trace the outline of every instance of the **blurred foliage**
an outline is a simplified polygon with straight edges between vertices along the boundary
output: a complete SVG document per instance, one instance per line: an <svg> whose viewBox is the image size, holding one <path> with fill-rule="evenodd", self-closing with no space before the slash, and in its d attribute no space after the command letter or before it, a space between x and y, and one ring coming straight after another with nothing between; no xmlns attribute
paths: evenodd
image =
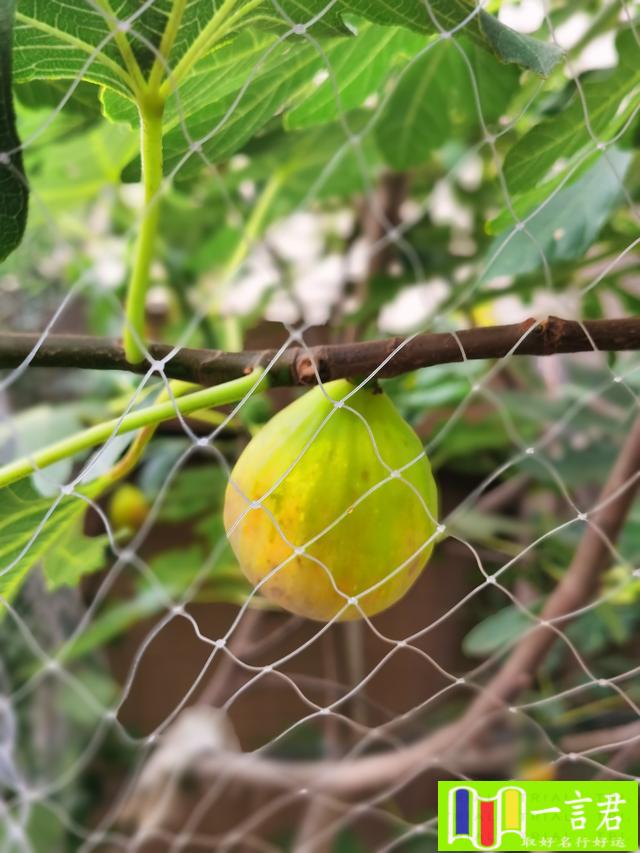
<svg viewBox="0 0 640 853"><path fill-rule="evenodd" d="M340 0L316 20L321 0L279 0L294 20L314 21L308 33L292 31L269 0L254 6L220 42L183 65L211 17L211 2L193 0L172 48L170 68L187 70L169 96L163 120L165 190L147 314L150 336L194 346L276 346L284 339L280 321L306 328L324 342L514 321L566 306L566 314L589 318L640 312L636 212L640 183L640 74L637 21L619 20L601 0L581 4L587 28L564 54L549 34L572 19L575 4L555 0L537 32L523 37L494 17L506 3L493 2L477 15L469 0L431 0L435 20L456 35L443 40L420 0L382 4L361 0ZM629 355L606 358L506 360L498 366L480 361L433 367L383 382L398 408L420 433L442 486L465 495L451 517L451 533L477 548L489 573L515 561L499 580L520 605L498 588L476 596L462 649L473 664L504 651L529 628L545 597L569 565L581 529L571 505L590 506L628 429L640 392L640 374ZM92 609L90 621L74 634L81 617L48 638L49 650L100 703L94 709L67 684L59 687L75 725L59 764L79 750L120 689L101 658L139 622L151 626L189 603L245 603L249 589L228 547L220 516L229 467L247 440L282 402L275 394L251 399L215 441L216 454L202 455L183 432L158 434L129 477L153 509L140 526L109 539L103 522L109 496L94 488L131 447L126 436L95 452L60 462L0 492L0 594L29 610L34 576L57 602L72 594ZM125 81L127 68L103 18L83 0L19 0L14 27L13 91L0 86L1 150L14 151L18 132L32 197L24 242L3 263L0 278L0 323L8 328L43 329L66 298L65 329L96 335L120 336L126 281L142 206L137 104ZM4 397L9 415L0 429L2 462L156 399L163 385L120 375L38 375L15 382ZM640 516L630 518L602 586L603 601L567 627L566 634L602 677L631 667L640 616L640 585L632 570L640 557ZM535 713L558 734L576 725L576 701L556 694L585 680L568 647L559 641L540 678L546 701ZM0 191L14 203L0 214L0 256L16 247L24 221L25 191L17 159L12 173L0 159ZM8 664L22 689L43 667L9 613L0 626ZM134 53L147 74L170 0L158 0L135 19ZM73 849L63 829L44 805L33 810L27 832L34 849ZM582 51L603 35L615 40L615 67L581 69ZM518 476L526 485L512 501L486 511L481 496ZM93 789L62 794L59 802L81 820L103 793ZM596 726L604 713L625 711L621 697L596 697L577 725ZM264 208L247 257L228 284L228 265L243 245L253 213ZM385 209L384 182L401 172L407 185L397 210ZM95 596L114 565L127 584ZM362 261L362 248L373 230L385 251ZM357 836L345 830L335 850L364 850ZM69 496L59 488L89 462L89 471ZM221 413L205 412L198 426L213 433ZM403 850L435 850L435 841L415 838ZM316 748L306 731L303 746L290 746L294 756ZM110 742L106 761L117 768L123 757ZM119 14L137 13L138 2L121 0ZM0 13L0 52L11 31ZM138 564L127 563L127 550L145 547ZM36 776L38 758L21 742Z"/></svg>

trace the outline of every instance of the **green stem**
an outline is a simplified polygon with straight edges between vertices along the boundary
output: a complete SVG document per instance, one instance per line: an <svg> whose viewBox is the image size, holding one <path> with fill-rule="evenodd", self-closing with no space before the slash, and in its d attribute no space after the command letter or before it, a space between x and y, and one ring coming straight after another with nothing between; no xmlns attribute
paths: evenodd
<svg viewBox="0 0 640 853"><path fill-rule="evenodd" d="M156 431L158 424L145 427L138 433L124 456L101 478L105 487L111 485L126 476L135 468ZM201 386L186 382L173 380L170 384L171 394L176 399L189 393L201 390ZM169 390L165 388L157 398L156 403L160 403L170 398ZM225 418L219 412L220 422Z"/></svg>
<svg viewBox="0 0 640 853"><path fill-rule="evenodd" d="M250 0L237 10L238 0L225 0L216 13L191 44L160 88L160 94L165 98L172 94L191 70L198 60L205 56L215 43L228 34L238 22L256 7L260 5L265 0Z"/></svg>
<svg viewBox="0 0 640 853"><path fill-rule="evenodd" d="M123 337L125 352L130 363L138 363L144 359L143 349L145 318L145 302L159 219L159 193L163 176L162 120L166 99L198 60L202 56L240 20L264 0L251 0L238 9L238 0L225 0L217 12L201 32L164 82L159 85L165 65L156 57L145 91L137 93L140 117L142 177L145 189L145 209L136 246L133 269L128 289L125 313L126 323ZM175 0L161 41L160 52L166 61L176 38L186 6L185 0Z"/></svg>
<svg viewBox="0 0 640 853"><path fill-rule="evenodd" d="M145 191L145 208L136 245L132 275L129 283L125 313L127 324L124 331L124 348L128 360L133 363L141 362L145 356L140 342L144 341L145 313L145 303L149 280L149 273L153 256L159 219L159 194L163 177L162 122L164 103L161 98L149 95L139 102L140 121L142 177Z"/></svg>
<svg viewBox="0 0 640 853"><path fill-rule="evenodd" d="M263 371L257 368L251 374L222 384L189 394L179 399L162 402L138 411L130 413L119 419L114 419L95 426L55 443L33 454L29 457L22 458L0 468L0 487L4 487L54 463L109 440L113 437L156 424L175 417L176 412L187 415L209 407L235 403L242 399L245 395L259 384L261 388L266 387L266 380L261 378Z"/></svg>
<svg viewBox="0 0 640 853"><path fill-rule="evenodd" d="M242 235L231 256L225 266L223 272L223 277L228 280L237 270L246 257L254 242L262 230L273 201L285 178L285 170L277 170L271 176L265 185L258 199L252 208L251 214L245 224Z"/></svg>
<svg viewBox="0 0 640 853"><path fill-rule="evenodd" d="M231 256L225 265L222 272L222 284L224 288L246 257L254 242L264 227L265 221L273 201L285 178L285 173L282 169L272 174L262 191L258 200L253 206L251 214L246 223L241 236ZM238 318L234 315L223 318L223 348L228 351L241 351L243 346L243 338L241 326ZM224 293L220 293L214 309L218 312L221 298Z"/></svg>
<svg viewBox="0 0 640 853"><path fill-rule="evenodd" d="M169 68L169 57L180 27L181 22L187 5L187 0L173 0L171 12L164 31L158 53L155 59L149 78L149 89L152 91L157 91L163 77Z"/></svg>
<svg viewBox="0 0 640 853"><path fill-rule="evenodd" d="M98 5L105 14L105 19L110 29L114 36L114 40L122 57L131 79L132 88L137 97L145 90L145 82L137 60L127 37L126 33L118 28L118 19L111 6L109 0L97 0Z"/></svg>

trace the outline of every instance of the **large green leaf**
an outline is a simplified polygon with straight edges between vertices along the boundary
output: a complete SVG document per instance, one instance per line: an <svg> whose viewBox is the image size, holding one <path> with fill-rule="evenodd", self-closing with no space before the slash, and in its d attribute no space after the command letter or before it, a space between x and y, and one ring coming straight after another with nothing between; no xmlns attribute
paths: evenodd
<svg viewBox="0 0 640 853"><path fill-rule="evenodd" d="M370 54L374 44L367 39L372 30L381 38L381 53L394 59L419 47L423 37L402 30L365 26L357 37L349 40L334 40L327 50L338 63L339 84L344 84L338 107L332 85L330 91L312 86L314 76L326 66L313 46L304 40L280 45L274 35L245 32L228 41L196 65L193 73L182 86L178 96L170 98L163 120L165 157L165 172L170 171L189 151L190 140L208 136L202 144L202 156L213 162L219 162L245 146L254 133L268 123L274 113L290 102L296 105L289 114L291 127L319 124L331 121L343 110L354 107L371 92L370 80L356 81L349 61ZM105 91L102 96L105 113L114 121L125 121L133 125L138 120L133 103L111 91ZM335 141L334 148L313 149L315 169L325 166L338 147L346 142L345 130L339 129L332 134ZM185 180L203 167L198 154L193 154L180 169L179 178ZM139 176L139 162L137 158L125 172L126 179L133 180ZM389 72L383 62L373 73L375 85ZM311 86L313 91L309 101L305 98ZM364 52L356 47L364 39ZM365 63L357 65L356 73L365 67ZM282 138L280 143L288 148L288 143ZM283 162L285 154L281 152L278 159Z"/></svg>
<svg viewBox="0 0 640 853"><path fill-rule="evenodd" d="M155 0L141 5L140 0L96 0L95 4L82 0L21 0L14 40L16 79L22 81L37 79L81 79L107 86L127 96L131 95L130 71L124 54L128 46L143 75L147 75L154 62L170 12L176 0ZM169 55L164 60L165 70L173 69L195 43L205 45L199 56L207 54L206 26L213 33L212 21L220 3L215 0L188 0ZM290 26L270 1L239 17L239 28L267 20L278 23L280 29ZM286 0L281 7L285 13L309 22L316 12L315 3ZM330 8L319 19L319 32L349 33L341 23L339 12ZM124 23L126 32L118 32L118 23ZM241 12L243 2L235 5Z"/></svg>
<svg viewBox="0 0 640 853"><path fill-rule="evenodd" d="M179 90L173 93L164 116L165 173L184 162L187 174L201 168L201 157L214 163L228 158L295 99L297 112L292 113L291 127L330 121L344 110L359 106L363 99L385 81L390 63L401 51L411 56L420 45L402 26L419 33L438 33L442 26L449 31L462 31L473 43L496 53L500 58L545 73L558 56L545 45L513 33L479 10L471 0L434 0L428 11L421 0L381 3L364 0L340 0L328 6L321 0L283 0L281 7L270 0L256 4L230 3L217 9L214 0L188 0L164 69L181 68ZM103 97L104 110L112 119L137 124L137 111L132 99L137 64L145 77L151 68L174 4L172 0L159 0L141 8L138 0L98 1L91 5L82 0L22 0L15 34L16 80L22 83L44 79L70 79L101 84L109 90ZM312 25L318 35L349 34L325 43L332 82L318 91L312 88L315 73L325 70L325 58L306 37L306 27ZM343 23L342 15L356 15L383 26L365 28L356 38ZM216 22L232 27L226 42L215 44ZM192 140L203 140L201 151L188 151ZM136 177L139 167L134 163L127 176ZM308 104L298 98L301 92L309 95ZM339 88L338 100L330 86ZM274 23L282 35L273 34ZM294 25L304 25L299 33Z"/></svg>
<svg viewBox="0 0 640 853"><path fill-rule="evenodd" d="M313 80L309 89L302 92L301 102L295 105L285 116L285 128L300 129L333 121L346 111L361 106L369 96L377 94L394 67L415 55L426 44L423 36L398 27L383 27L365 24L358 28L357 38L338 40L326 48L325 53L328 68L326 79L318 86Z"/></svg>
<svg viewBox="0 0 640 853"><path fill-rule="evenodd" d="M485 228L487 233L493 235L500 234L516 222L520 220L524 220L531 211L540 206L557 190L568 185L590 169L600 156L600 151L594 151L591 155L587 156L583 162L571 172L562 171L549 181L540 186L534 187L526 192L509 198L509 206L502 209L500 213L486 223Z"/></svg>
<svg viewBox="0 0 640 853"><path fill-rule="evenodd" d="M562 189L546 204L542 206L527 222L526 231L515 226L494 240L488 249L488 258L495 258L486 271L485 278L503 275L515 275L530 272L542 266L543 261L542 254L550 264L560 261L565 261L581 256L595 240L613 208L622 199L622 182L632 159L631 152L612 149L576 182Z"/></svg>
<svg viewBox="0 0 640 853"><path fill-rule="evenodd" d="M273 34L245 31L227 39L195 64L190 74L182 84L178 92L169 97L163 116L163 126L165 132L180 126L182 121L198 110L239 90L268 66L269 55L279 42ZM119 95L113 90L102 91L101 98L105 115L115 122L125 122L135 126L138 122L137 108L130 98Z"/></svg>
<svg viewBox="0 0 640 853"><path fill-rule="evenodd" d="M64 496L57 504L52 512L53 499L39 496L28 481L24 480L0 490L0 595L9 601L16 595L30 568L65 537L70 528L77 524L87 508L87 503L79 496ZM96 490L86 486L84 494L91 495Z"/></svg>
<svg viewBox="0 0 640 853"><path fill-rule="evenodd" d="M14 86L14 91L18 101L33 110L48 108L49 110L57 108L66 97L65 108L66 113L73 113L86 118L83 127L101 118L101 113L98 95L99 91L98 87L88 82L79 82L73 91L69 92L69 81L59 79L49 80L39 80L35 79L28 82L18 83Z"/></svg>
<svg viewBox="0 0 640 853"><path fill-rule="evenodd" d="M465 84L465 72L460 63L454 46L447 42L437 43L417 60L403 76L386 105L381 117L376 126L376 135L379 146L389 164L398 169L403 170L424 162L432 150L444 144L452 135L453 114L449 109L449 99L452 95L457 101L457 96Z"/></svg>
<svg viewBox="0 0 640 853"><path fill-rule="evenodd" d="M26 226L28 202L28 190L22 164L21 146L16 127L12 96L12 58L11 53L12 31L15 0L6 0L0 4L0 261L4 260L20 243Z"/></svg>
<svg viewBox="0 0 640 853"><path fill-rule="evenodd" d="M558 176L560 165L564 176L590 152L596 150L596 141L607 142L613 138L640 106L640 64L638 60L638 46L632 31L626 31L617 39L619 62L615 69L592 75L581 82L581 97L577 93L561 113L550 116L534 127L510 149L504 164L504 173L510 193L515 194L526 192Z"/></svg>
<svg viewBox="0 0 640 853"><path fill-rule="evenodd" d="M41 79L77 79L112 86L125 93L129 92L128 76L119 53L113 42L108 23L97 7L82 0L21 0L17 14L14 36L14 52L15 78L19 82Z"/></svg>
<svg viewBox="0 0 640 853"><path fill-rule="evenodd" d="M115 0L111 5L105 0L90 3L85 0L20 0L15 35L16 76L18 80L76 78L110 86L124 93L130 90L127 69L113 33L118 21L128 21L130 32L125 35L143 74L151 68L170 11L174 4L173 0L156 0L141 5L140 0ZM167 65L172 68L200 34L214 14L217 4L214 0L188 0Z"/></svg>
<svg viewBox="0 0 640 853"><path fill-rule="evenodd" d="M363 133L357 153L348 141L344 128L340 121L298 132L275 131L247 147L251 160L246 170L237 173L239 179L247 178L263 181L278 170L286 176L278 197L281 201L277 214L284 215L309 197L315 199L348 198L355 193L367 192L370 188L371 178L379 166L383 165L372 134L364 132L370 118L369 114L364 112L352 112L349 117L349 128L353 134Z"/></svg>
<svg viewBox="0 0 640 853"><path fill-rule="evenodd" d="M457 131L465 131L478 125L481 119L490 123L500 116L517 88L518 76L515 68L501 65L492 57L465 40L460 40L459 46L449 41L436 42L408 67L388 100L376 125L376 134L379 146L389 164L398 169L406 169L424 162L433 150L447 143ZM463 48L472 71L461 52Z"/></svg>
<svg viewBox="0 0 640 853"><path fill-rule="evenodd" d="M547 75L562 57L562 51L556 47L517 33L480 9L474 0L429 0L428 5L422 0L339 0L332 8L345 13L353 13L379 24L405 27L419 32L434 33L445 31L452 33L462 32L479 46L492 52L504 62L517 64L538 74ZM300 6L313 6L316 14L320 14L325 5L324 0L309 0Z"/></svg>
<svg viewBox="0 0 640 853"><path fill-rule="evenodd" d="M219 163L241 149L256 132L267 124L313 77L322 66L322 59L307 41L285 42L282 46L271 40L279 48L265 53L265 40L247 33L202 61L194 76L183 86L177 99L169 104L164 121L164 141L165 173L169 173L184 160L180 170L182 179L202 168L202 158L213 163ZM115 109L115 96L109 94L105 99L105 108L113 118L125 118L127 108L121 97ZM237 63L232 46L238 42L248 61ZM139 160L124 175L130 180L139 174ZM189 155L191 140L200 142L200 152Z"/></svg>
<svg viewBox="0 0 640 853"><path fill-rule="evenodd" d="M217 510L221 508L227 482L227 478L224 470L217 466L208 465L200 467L188 467L181 470L172 481L159 512L159 520L171 523L178 523L183 522L205 512Z"/></svg>

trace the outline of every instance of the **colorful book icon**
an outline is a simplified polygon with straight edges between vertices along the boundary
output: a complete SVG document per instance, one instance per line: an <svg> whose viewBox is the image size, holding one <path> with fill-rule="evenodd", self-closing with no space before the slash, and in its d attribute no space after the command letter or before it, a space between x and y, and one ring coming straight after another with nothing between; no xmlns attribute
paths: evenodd
<svg viewBox="0 0 640 853"><path fill-rule="evenodd" d="M518 835L524 841L526 833L526 793L522 788L515 786L503 786L493 798L481 798L474 789L466 786L459 786L450 790L448 814L449 824L449 843L462 839L468 839L477 850L491 850L501 845L503 837L508 833Z"/></svg>

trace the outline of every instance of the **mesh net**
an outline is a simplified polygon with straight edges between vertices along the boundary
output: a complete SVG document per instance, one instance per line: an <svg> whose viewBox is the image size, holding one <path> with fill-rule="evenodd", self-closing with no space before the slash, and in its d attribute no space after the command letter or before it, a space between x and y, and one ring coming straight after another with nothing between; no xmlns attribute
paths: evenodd
<svg viewBox="0 0 640 853"><path fill-rule="evenodd" d="M591 341L587 320L637 312L636 121L638 105L635 3L490 3L488 13L547 44L547 78L501 63L480 44L488 26L481 5L456 18L440 2L421 6L426 28L390 26L376 5L329 3L303 15L306 4L270 4L247 32L230 33L191 78L178 79L186 47L178 37L168 60L157 48L174 3L146 0L131 14L127 5L78 0L70 4L17 2L15 56L50 64L55 84L44 93L33 80L17 80L18 117L31 193L31 218L25 241L2 271L2 322L11 329L38 332L28 356L2 376L3 461L30 456L35 474L3 491L0 749L4 850L436 850L436 782L446 778L638 778L640 722L636 676L638 426L634 427L640 382L637 354L601 352L525 359L514 354L550 312L579 322ZM188 345L272 350L265 373L293 346L305 351L322 386L315 345L393 335L384 358L340 401L257 501L236 484L249 512L269 514L287 553L268 578L305 555L335 587L331 568L303 541L291 541L267 504L269 494L294 474L334 418L352 418L383 474L315 535L320 540L355 508L379 507L389 483L401 482L419 501L433 532L401 563L386 566L382 587L436 542L434 554L408 595L382 615L367 616L363 594L336 589L342 608L325 624L275 609L239 572L222 525L222 498L238 453L274 411L294 398L292 390L262 391L257 378L233 405L184 415L170 367ZM121 289L142 217L161 207L161 233L147 305L148 332L173 344L161 358L148 352L143 375L30 368L53 334L88 331L116 337L126 323ZM353 397L391 366L418 333L453 333L461 360L388 379L382 384L425 448L395 468ZM123 37L139 59L155 60L169 83L164 179L150 200L140 194L137 138L130 103L119 91L114 56ZM115 498L91 489L134 449L134 433L118 434L128 415L165 400L176 408L147 446ZM470 359L457 329L520 321L534 317L503 358ZM40 467L33 455L43 446L110 417L106 438L73 458ZM417 491L410 473L427 452L441 495L439 512ZM215 9L195 0L184 5L182 20L201 33ZM62 25L73 12L92 12L100 39ZM328 446L325 470L343 478L357 462ZM344 9L353 37L335 35ZM359 620L341 622L347 608L359 610ZM104 87L96 116L95 83ZM68 60L75 73L55 71Z"/></svg>

